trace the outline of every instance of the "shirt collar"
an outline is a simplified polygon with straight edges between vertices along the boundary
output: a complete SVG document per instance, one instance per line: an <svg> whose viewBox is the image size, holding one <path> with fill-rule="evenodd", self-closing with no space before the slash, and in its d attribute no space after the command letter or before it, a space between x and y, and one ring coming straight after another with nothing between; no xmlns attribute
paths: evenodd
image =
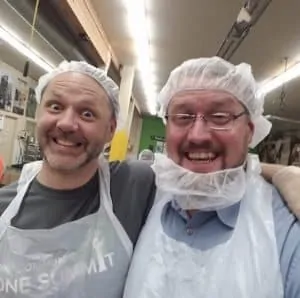
<svg viewBox="0 0 300 298"><path fill-rule="evenodd" d="M240 207L240 202L223 209L216 211L219 219L226 225L231 228L234 229L238 218Z"/></svg>
<svg viewBox="0 0 300 298"><path fill-rule="evenodd" d="M232 229L235 227L239 213L240 206L240 202L237 203L229 207L219 210L215 211L219 219L223 224ZM181 209L177 202L174 200L172 200L171 203L172 208L182 217L186 220L186 221L190 219L185 210ZM203 211L199 211L193 216L198 216L202 213L204 213Z"/></svg>

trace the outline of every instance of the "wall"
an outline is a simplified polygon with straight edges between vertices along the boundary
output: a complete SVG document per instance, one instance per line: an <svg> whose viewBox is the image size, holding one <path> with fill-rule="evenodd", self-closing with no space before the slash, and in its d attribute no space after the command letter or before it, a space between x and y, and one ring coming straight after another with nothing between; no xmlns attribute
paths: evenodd
<svg viewBox="0 0 300 298"><path fill-rule="evenodd" d="M138 112L138 111L134 105L133 107L133 111L132 120L130 128L129 141L129 146L127 154L127 158L130 159L137 159L139 151L140 140L142 127L142 123L143 121Z"/></svg>
<svg viewBox="0 0 300 298"><path fill-rule="evenodd" d="M29 96L29 89L33 90L38 82L30 78L24 78L22 73L1 61L0 62L0 116L4 116L4 126L0 131L0 154L4 156L5 160L6 166L16 163L20 160L20 153L22 149L22 143L18 137L22 131L26 130L29 128L33 129L35 125L35 101L34 93L31 92ZM27 105L29 97L34 104L34 105ZM29 112L34 117L27 117ZM8 81L6 80L8 76Z"/></svg>
<svg viewBox="0 0 300 298"><path fill-rule="evenodd" d="M159 140L164 140L165 136L165 126L160 118L154 117L144 117L143 120L141 136L139 150L139 152L144 149L148 149L150 145L151 146L155 149Z"/></svg>
<svg viewBox="0 0 300 298"><path fill-rule="evenodd" d="M127 148L125 159L130 160L136 160L138 156L139 147L140 143L140 138L142 126L142 119L136 107L134 102L131 100L129 106L125 127L128 134L128 142L124 144ZM107 145L104 151L104 154L107 159L110 159L110 156L111 144L107 144ZM122 119L119 119L119 121L118 126L119 124L122 128Z"/></svg>

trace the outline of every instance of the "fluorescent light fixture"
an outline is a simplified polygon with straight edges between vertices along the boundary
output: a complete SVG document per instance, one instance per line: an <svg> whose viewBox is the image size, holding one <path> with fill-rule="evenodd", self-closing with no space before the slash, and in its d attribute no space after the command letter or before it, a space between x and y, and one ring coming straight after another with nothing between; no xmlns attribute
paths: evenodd
<svg viewBox="0 0 300 298"><path fill-rule="evenodd" d="M136 53L138 57L138 69L141 76L143 88L146 97L148 110L153 116L156 112L156 94L154 86L154 75L153 70L150 59L151 55L150 56L149 31L148 21L146 15L145 0L122 0L127 10L128 14L128 22L131 33L135 41Z"/></svg>
<svg viewBox="0 0 300 298"><path fill-rule="evenodd" d="M5 41L11 46L16 49L19 53L23 55L32 61L37 65L43 69L48 72L52 70L54 66L48 62L40 55L40 53L30 46L18 36L14 33L12 32L8 29L1 25L0 28L0 39L4 40Z"/></svg>
<svg viewBox="0 0 300 298"><path fill-rule="evenodd" d="M291 67L287 69L287 71L277 76L262 82L261 86L258 91L259 94L267 94L281 86L286 83L300 76L300 63L298 62Z"/></svg>

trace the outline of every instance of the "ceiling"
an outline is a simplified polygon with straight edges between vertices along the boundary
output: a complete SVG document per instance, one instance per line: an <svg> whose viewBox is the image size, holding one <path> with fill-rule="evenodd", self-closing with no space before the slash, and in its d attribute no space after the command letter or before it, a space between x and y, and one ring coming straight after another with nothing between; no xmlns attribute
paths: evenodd
<svg viewBox="0 0 300 298"><path fill-rule="evenodd" d="M155 68L156 86L157 92L161 89L171 70L185 60L196 57L216 55L223 41L236 19L245 1L237 0L224 1L220 0L147 0L147 14L151 24L151 31L149 35L153 63ZM256 78L259 82L278 74L284 70L284 57L288 57L288 63L292 64L299 59L300 49L300 20L299 16L300 6L300 0L273 0L237 50L230 60L234 63L247 62L251 64ZM93 5L102 24L109 40L121 64L136 64L137 60L135 55L134 42L126 25L126 11L122 0L92 0ZM266 98L265 114L272 114L300 120L300 80L296 79L285 86L285 96L283 108L280 107L280 100L281 88L269 94ZM139 100L142 111L147 114L144 96L138 74L137 74L134 87L135 97Z"/></svg>
<svg viewBox="0 0 300 298"><path fill-rule="evenodd" d="M300 1L296 0L280 1L282 0L273 0L267 9L233 57L232 62L237 63L244 61L252 65L255 78L260 82L268 78L283 72L285 67L284 58L288 57L288 64L293 64L300 59L300 20L299 16L300 6ZM271 114L300 120L300 78L287 83L284 89L286 96L284 102L283 109L280 108L280 96L282 88L277 89L266 96L265 105L265 110L266 114Z"/></svg>
<svg viewBox="0 0 300 298"><path fill-rule="evenodd" d="M147 14L150 20L151 32L149 32L149 36L156 81L155 84L156 90L159 91L167 79L168 75L173 68L188 58L203 56L210 56L216 53L223 40L236 17L242 5L242 0L236 0L227 1L217 0L190 0L186 1L178 0L147 0ZM127 25L127 13L122 0L92 0L93 5L102 24L109 40L121 64L137 64L134 45L134 41L132 38ZM141 110L147 114L144 95L138 74L135 78L134 91L134 95L140 102ZM114 18L116 21L112 21L112 15Z"/></svg>
<svg viewBox="0 0 300 298"><path fill-rule="evenodd" d="M216 55L245 2L244 0L185 0L145 0L147 4L147 14L151 27L149 34L151 55L151 60L154 66L156 91L160 90L166 81L171 70L185 60L196 57ZM231 58L232 63L248 62L252 65L255 76L259 82L276 75L284 70L284 57L288 57L288 63L292 64L300 59L300 19L298 15L300 8L300 0L273 0ZM41 7L37 27L41 34L35 36L34 45L52 64L57 64L64 59L83 59L98 66L103 62L97 55L90 41L84 39L84 34L83 30L71 14L67 12L63 1L54 0L50 1L41 1ZM94 8L120 64L125 65L137 65L134 42L127 24L127 14L124 4L124 0L90 0ZM27 40L30 34L30 28L27 21L32 19L34 0L0 0L0 24L8 24L11 29ZM265 113L300 120L300 79L296 79L285 86L285 93L284 104L280 105L281 88L267 95L265 109ZM23 72L25 60L20 54L16 53L4 43L0 41L0 59ZM148 113L139 72L135 76L133 93L143 114ZM37 78L44 72L36 66L32 66L30 74L33 78ZM13 10L11 6L17 7L23 18ZM278 123L273 122L277 128ZM26 8L26 3L31 9ZM297 124L291 125L298 128Z"/></svg>
<svg viewBox="0 0 300 298"><path fill-rule="evenodd" d="M86 35L80 24L64 1L55 0L49 1L40 1L36 23L36 30L34 35L32 47L42 55L44 59L53 65L58 65L63 59L72 60L84 60L94 65L103 65L103 61L91 43L86 37ZM36 0L0 0L0 25L4 26L19 37L24 41L29 42L31 31L31 25ZM23 72L26 58L0 39L0 59L6 63ZM31 62L29 75L34 79L38 79L45 71Z"/></svg>
<svg viewBox="0 0 300 298"><path fill-rule="evenodd" d="M20 17L17 13L6 1L0 0L0 25L3 25L13 32L18 36L24 40L28 40L30 35L30 27L26 20ZM5 42L0 39L0 59L23 73L24 66L26 61L25 56L19 54L16 50L11 47ZM63 58L56 50L49 45L47 41L42 38L41 36L37 35L34 42L34 46L37 51L43 54L43 55L50 63L56 64L60 62ZM38 79L44 72L41 68L37 66L33 63L31 63L30 70L30 76L34 79Z"/></svg>

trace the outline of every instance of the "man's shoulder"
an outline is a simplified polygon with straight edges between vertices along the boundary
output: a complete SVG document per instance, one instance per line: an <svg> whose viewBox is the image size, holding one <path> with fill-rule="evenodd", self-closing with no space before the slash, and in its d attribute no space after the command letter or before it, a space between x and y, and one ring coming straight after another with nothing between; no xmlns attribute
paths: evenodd
<svg viewBox="0 0 300 298"><path fill-rule="evenodd" d="M156 190L155 183L155 175L151 167L145 163L138 161L124 161L120 162L110 162L111 182L111 189L112 199L115 200L115 199L120 200L115 196L120 196L124 199L134 201L132 197L136 197L139 201L148 200L150 196L152 200ZM127 192L127 196L125 195Z"/></svg>
<svg viewBox="0 0 300 298"><path fill-rule="evenodd" d="M273 210L275 227L275 231L281 268L285 291L285 297L289 297L293 298L300 297L300 285L299 281L300 277L300 222L288 207L285 201L275 187L271 185L273 194Z"/></svg>
<svg viewBox="0 0 300 298"><path fill-rule="evenodd" d="M114 162L110 163L111 179L111 194L114 211L116 215L132 241L134 245L144 224L150 210L153 204L156 191L154 173L150 166L145 163L137 161L125 161L121 162Z"/></svg>
<svg viewBox="0 0 300 298"><path fill-rule="evenodd" d="M0 194L10 192L16 192L17 190L17 188L18 182L16 181L12 183L4 186L0 188Z"/></svg>
<svg viewBox="0 0 300 298"><path fill-rule="evenodd" d="M123 175L125 180L126 179L136 179L140 181L145 181L152 182L154 179L154 173L151 167L147 164L143 162L139 161L112 161L114 162L110 162L110 170L112 178L117 175Z"/></svg>
<svg viewBox="0 0 300 298"><path fill-rule="evenodd" d="M288 207L285 200L281 195L277 189L271 184L273 201L272 203L273 207L273 213L275 226L275 230L280 254L284 248L285 249L287 245L299 246L300 250L300 223L298 219ZM289 239L289 235L292 233L296 233L299 237Z"/></svg>
<svg viewBox="0 0 300 298"><path fill-rule="evenodd" d="M286 225L290 225L295 223L299 223L295 215L289 208L285 200L276 188L275 186L271 185L269 186L272 188L273 206L273 213L276 220L281 223ZM300 196L299 194L299 198L300 200Z"/></svg>
<svg viewBox="0 0 300 298"><path fill-rule="evenodd" d="M17 193L17 182L15 182L13 183L8 185L0 188L0 215L1 215L8 205L16 195Z"/></svg>

